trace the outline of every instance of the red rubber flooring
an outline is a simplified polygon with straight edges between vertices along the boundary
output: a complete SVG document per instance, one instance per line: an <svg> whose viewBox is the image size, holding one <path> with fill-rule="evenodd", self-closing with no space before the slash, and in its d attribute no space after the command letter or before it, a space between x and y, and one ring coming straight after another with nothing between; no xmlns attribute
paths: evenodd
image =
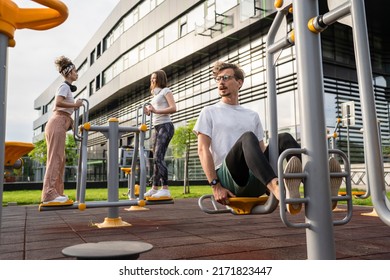
<svg viewBox="0 0 390 280"><path fill-rule="evenodd" d="M171 204L148 206L149 211L125 211L126 207L119 207L119 213L123 221L130 223L129 227L97 228L93 223L101 223L108 215L108 208L94 208L83 211L75 210L63 210L39 212L37 206L9 206L3 208L1 231L0 260L34 260L75 259L63 256L62 251L65 247L83 243L106 241L140 241L152 244L153 249L140 255L139 260L209 260L213 259L232 260L307 260L306 229L287 228L283 223L279 215L279 209L268 215L207 214L201 211L197 203L197 199L180 199ZM390 260L390 228L377 217L361 215L372 211L372 207L354 206L352 219L348 224L334 227L334 239L336 251L336 259L371 260ZM304 211L299 214L291 217L292 221L304 221ZM334 212L335 217L346 215L343 206L338 206L339 211Z"/></svg>

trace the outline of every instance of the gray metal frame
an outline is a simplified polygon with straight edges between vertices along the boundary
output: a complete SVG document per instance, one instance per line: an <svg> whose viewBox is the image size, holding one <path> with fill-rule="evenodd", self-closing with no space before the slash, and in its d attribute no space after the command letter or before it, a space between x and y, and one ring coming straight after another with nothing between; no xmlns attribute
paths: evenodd
<svg viewBox="0 0 390 280"><path fill-rule="evenodd" d="M40 207L41 211L76 209L84 210L84 208L88 208L109 207L107 219L115 219L119 218L119 207L124 206L140 206L140 202L144 200L144 194L146 190L146 160L144 150L144 143L146 132L149 130L144 131L140 126L146 124L146 116L143 112L146 104L139 108L141 119L137 117L137 125L132 127L120 127L118 120L114 118L109 120L108 126L94 126L89 123L89 100L83 99L82 113L80 117L80 109L75 111L74 120L75 125L73 131L75 140L80 142L79 152L79 163L77 176L76 193L76 201L73 205L67 206L62 206ZM108 201L91 201L85 202L86 187L87 179L87 153L88 135L90 131L94 131L101 132L106 138L108 142L107 181ZM133 158L131 169L135 170L138 156L140 160L140 193L137 199L134 194L135 178L135 172L130 172L129 177L128 192L129 200L119 200L119 165L118 146L120 135L131 132L135 134L135 140ZM169 204L174 203L171 201L155 201L151 202L145 202L145 204ZM82 124L79 129L77 126L80 121Z"/></svg>
<svg viewBox="0 0 390 280"><path fill-rule="evenodd" d="M323 79L320 38L318 34L322 29L349 14L352 18L352 28L362 111L364 131L364 144L367 172L369 176L369 186L374 207L379 217L385 224L390 225L390 203L386 196L384 177L384 172L376 113L372 79L372 74L364 5L364 0L350 0L322 16L315 17L318 13L318 0L289 0L284 2L283 7L279 7L274 23L270 30L267 46L267 51L272 59L267 59L267 67L269 83L269 108L271 113L270 162L276 169L277 125L276 95L273 54L277 51L291 44L291 40L283 39L275 42L276 32L289 8L293 5L298 75L298 94L301 111L302 141L302 148L297 152L302 152L303 176L305 191L305 196L302 200L306 205L305 209L306 223L302 226L306 228L307 249L308 259L335 259L335 250L333 228L332 216L328 160L328 153L339 153L336 150L328 150L326 139L325 120L323 97ZM133 132L139 134L139 157L144 157L143 148L144 134L137 128L130 127L124 128L119 127L117 121L112 120L107 127L90 126L90 130L102 132L107 138L109 143L109 157L108 180L109 197L108 202L102 202L90 203L88 207L109 207L109 217L118 217L118 206L136 205L138 201L118 201L118 136L125 132ZM0 32L0 159L4 163L6 112L6 81L8 37ZM276 199L272 196L267 203L258 210L263 214L274 210L277 205ZM86 142L87 134L82 137L82 158L81 169L82 173L86 172ZM141 182L139 199L143 199L146 182L146 176ZM343 154L339 152L347 168L341 176L345 176L348 182L348 161ZM85 190L81 189L76 192L80 202L84 202L85 196ZM281 189L281 209L284 209L284 204L290 202L285 199L285 190ZM0 176L0 202L3 202L3 176ZM307 21L314 18L312 28L317 29L318 33L309 30ZM141 160L141 170L147 170L143 166L145 160ZM0 164L0 173L4 173L4 165ZM2 210L1 206L0 211L0 225L1 227ZM82 178L79 183L83 185L86 179ZM339 224L346 223L347 218ZM278 161L283 160L283 155Z"/></svg>
<svg viewBox="0 0 390 280"><path fill-rule="evenodd" d="M1 176L0 177L0 229L1 229L2 213L3 196L4 182L4 171L5 149L5 143L6 121L7 95L7 59L9 38L4 34L0 32L0 163L1 161L0 168L0 172ZM0 231L0 238L1 236L1 230Z"/></svg>

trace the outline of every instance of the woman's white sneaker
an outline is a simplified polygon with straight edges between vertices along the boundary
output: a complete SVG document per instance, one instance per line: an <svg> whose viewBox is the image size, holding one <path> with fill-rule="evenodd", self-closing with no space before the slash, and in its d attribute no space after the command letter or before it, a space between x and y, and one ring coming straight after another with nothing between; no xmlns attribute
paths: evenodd
<svg viewBox="0 0 390 280"><path fill-rule="evenodd" d="M144 194L144 197L151 197L158 192L158 190L151 188L153 189L151 189Z"/></svg>
<svg viewBox="0 0 390 280"><path fill-rule="evenodd" d="M160 189L158 192L152 195L153 198L171 197L170 191L167 189Z"/></svg>
<svg viewBox="0 0 390 280"><path fill-rule="evenodd" d="M50 201L46 201L42 203L44 204L55 203L64 203L68 201L68 197L60 196L59 196L54 199Z"/></svg>

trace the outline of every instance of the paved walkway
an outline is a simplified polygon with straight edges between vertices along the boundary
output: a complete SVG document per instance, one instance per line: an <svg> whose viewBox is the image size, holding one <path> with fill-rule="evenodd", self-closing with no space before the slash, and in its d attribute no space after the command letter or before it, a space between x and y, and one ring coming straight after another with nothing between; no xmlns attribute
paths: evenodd
<svg viewBox="0 0 390 280"><path fill-rule="evenodd" d="M9 206L3 208L0 250L0 260L25 260L74 259L61 254L65 247L87 242L114 241L140 241L152 244L153 249L140 255L139 260L166 260L189 259L198 260L219 259L232 260L243 259L292 260L307 260L306 234L304 229L287 228L281 221L278 208L274 213L266 215L249 215L241 216L229 214L206 214L199 209L196 199L181 199L172 204L148 206L149 211L126 211L124 206L119 208L120 217L133 226L114 228L97 228L93 223L101 223L108 214L108 208L94 208L83 211L73 210L39 212L37 206ZM354 206L353 218L348 224L334 227L334 237L336 249L336 259L353 259L390 260L390 228L377 217L361 215L372 211L372 207ZM338 218L345 215L344 206L339 206L340 211L335 211L334 216ZM292 217L292 221L303 221L304 217L302 213Z"/></svg>

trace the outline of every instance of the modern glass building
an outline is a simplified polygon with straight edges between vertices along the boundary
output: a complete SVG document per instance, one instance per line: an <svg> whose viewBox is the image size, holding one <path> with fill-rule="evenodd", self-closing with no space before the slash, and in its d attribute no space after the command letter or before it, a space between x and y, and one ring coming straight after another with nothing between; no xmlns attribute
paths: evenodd
<svg viewBox="0 0 390 280"><path fill-rule="evenodd" d="M107 125L108 118L117 117L121 126L134 126L136 122L137 108L150 100L149 81L152 72L159 69L165 70L179 110L172 116L176 127L185 125L187 121L196 118L203 107L218 101L219 97L210 71L215 61L222 60L240 64L247 75L240 96L240 103L258 112L263 122L264 128L268 128L266 70L266 47L267 33L276 12L272 0L203 0L199 1L167 0L122 0L112 12L74 61L79 71L76 98L87 98L90 104L89 118L92 125ZM364 163L361 111L351 28L336 22L321 34L324 73L326 125L330 132L337 131L336 147L350 153L351 163ZM382 145L389 146L389 116L390 32L385 24L385 0L365 2L372 63L377 114L381 129ZM278 122L280 131L288 131L300 141L300 111L297 100L297 76L294 45L282 51L278 56L276 68L278 99ZM105 161L107 149L107 141L104 135L98 132L90 132L88 145L89 161L88 180L105 180ZM35 101L34 106L41 114L34 122L34 141L43 140L46 122L51 113L55 91L63 79L59 76ZM205 179L198 160L195 144L190 154L190 179ZM345 123L335 127L338 119L343 117L343 110L345 102L353 102L355 117L352 124L347 127ZM167 158L170 165L170 179L179 180L183 179L182 160L172 158L169 153ZM133 134L123 134L120 140L121 155L127 155L133 143ZM328 8L325 0L320 0L320 13L328 12ZM287 31L293 30L293 19L291 14L287 21ZM125 165L126 157L119 163Z"/></svg>

